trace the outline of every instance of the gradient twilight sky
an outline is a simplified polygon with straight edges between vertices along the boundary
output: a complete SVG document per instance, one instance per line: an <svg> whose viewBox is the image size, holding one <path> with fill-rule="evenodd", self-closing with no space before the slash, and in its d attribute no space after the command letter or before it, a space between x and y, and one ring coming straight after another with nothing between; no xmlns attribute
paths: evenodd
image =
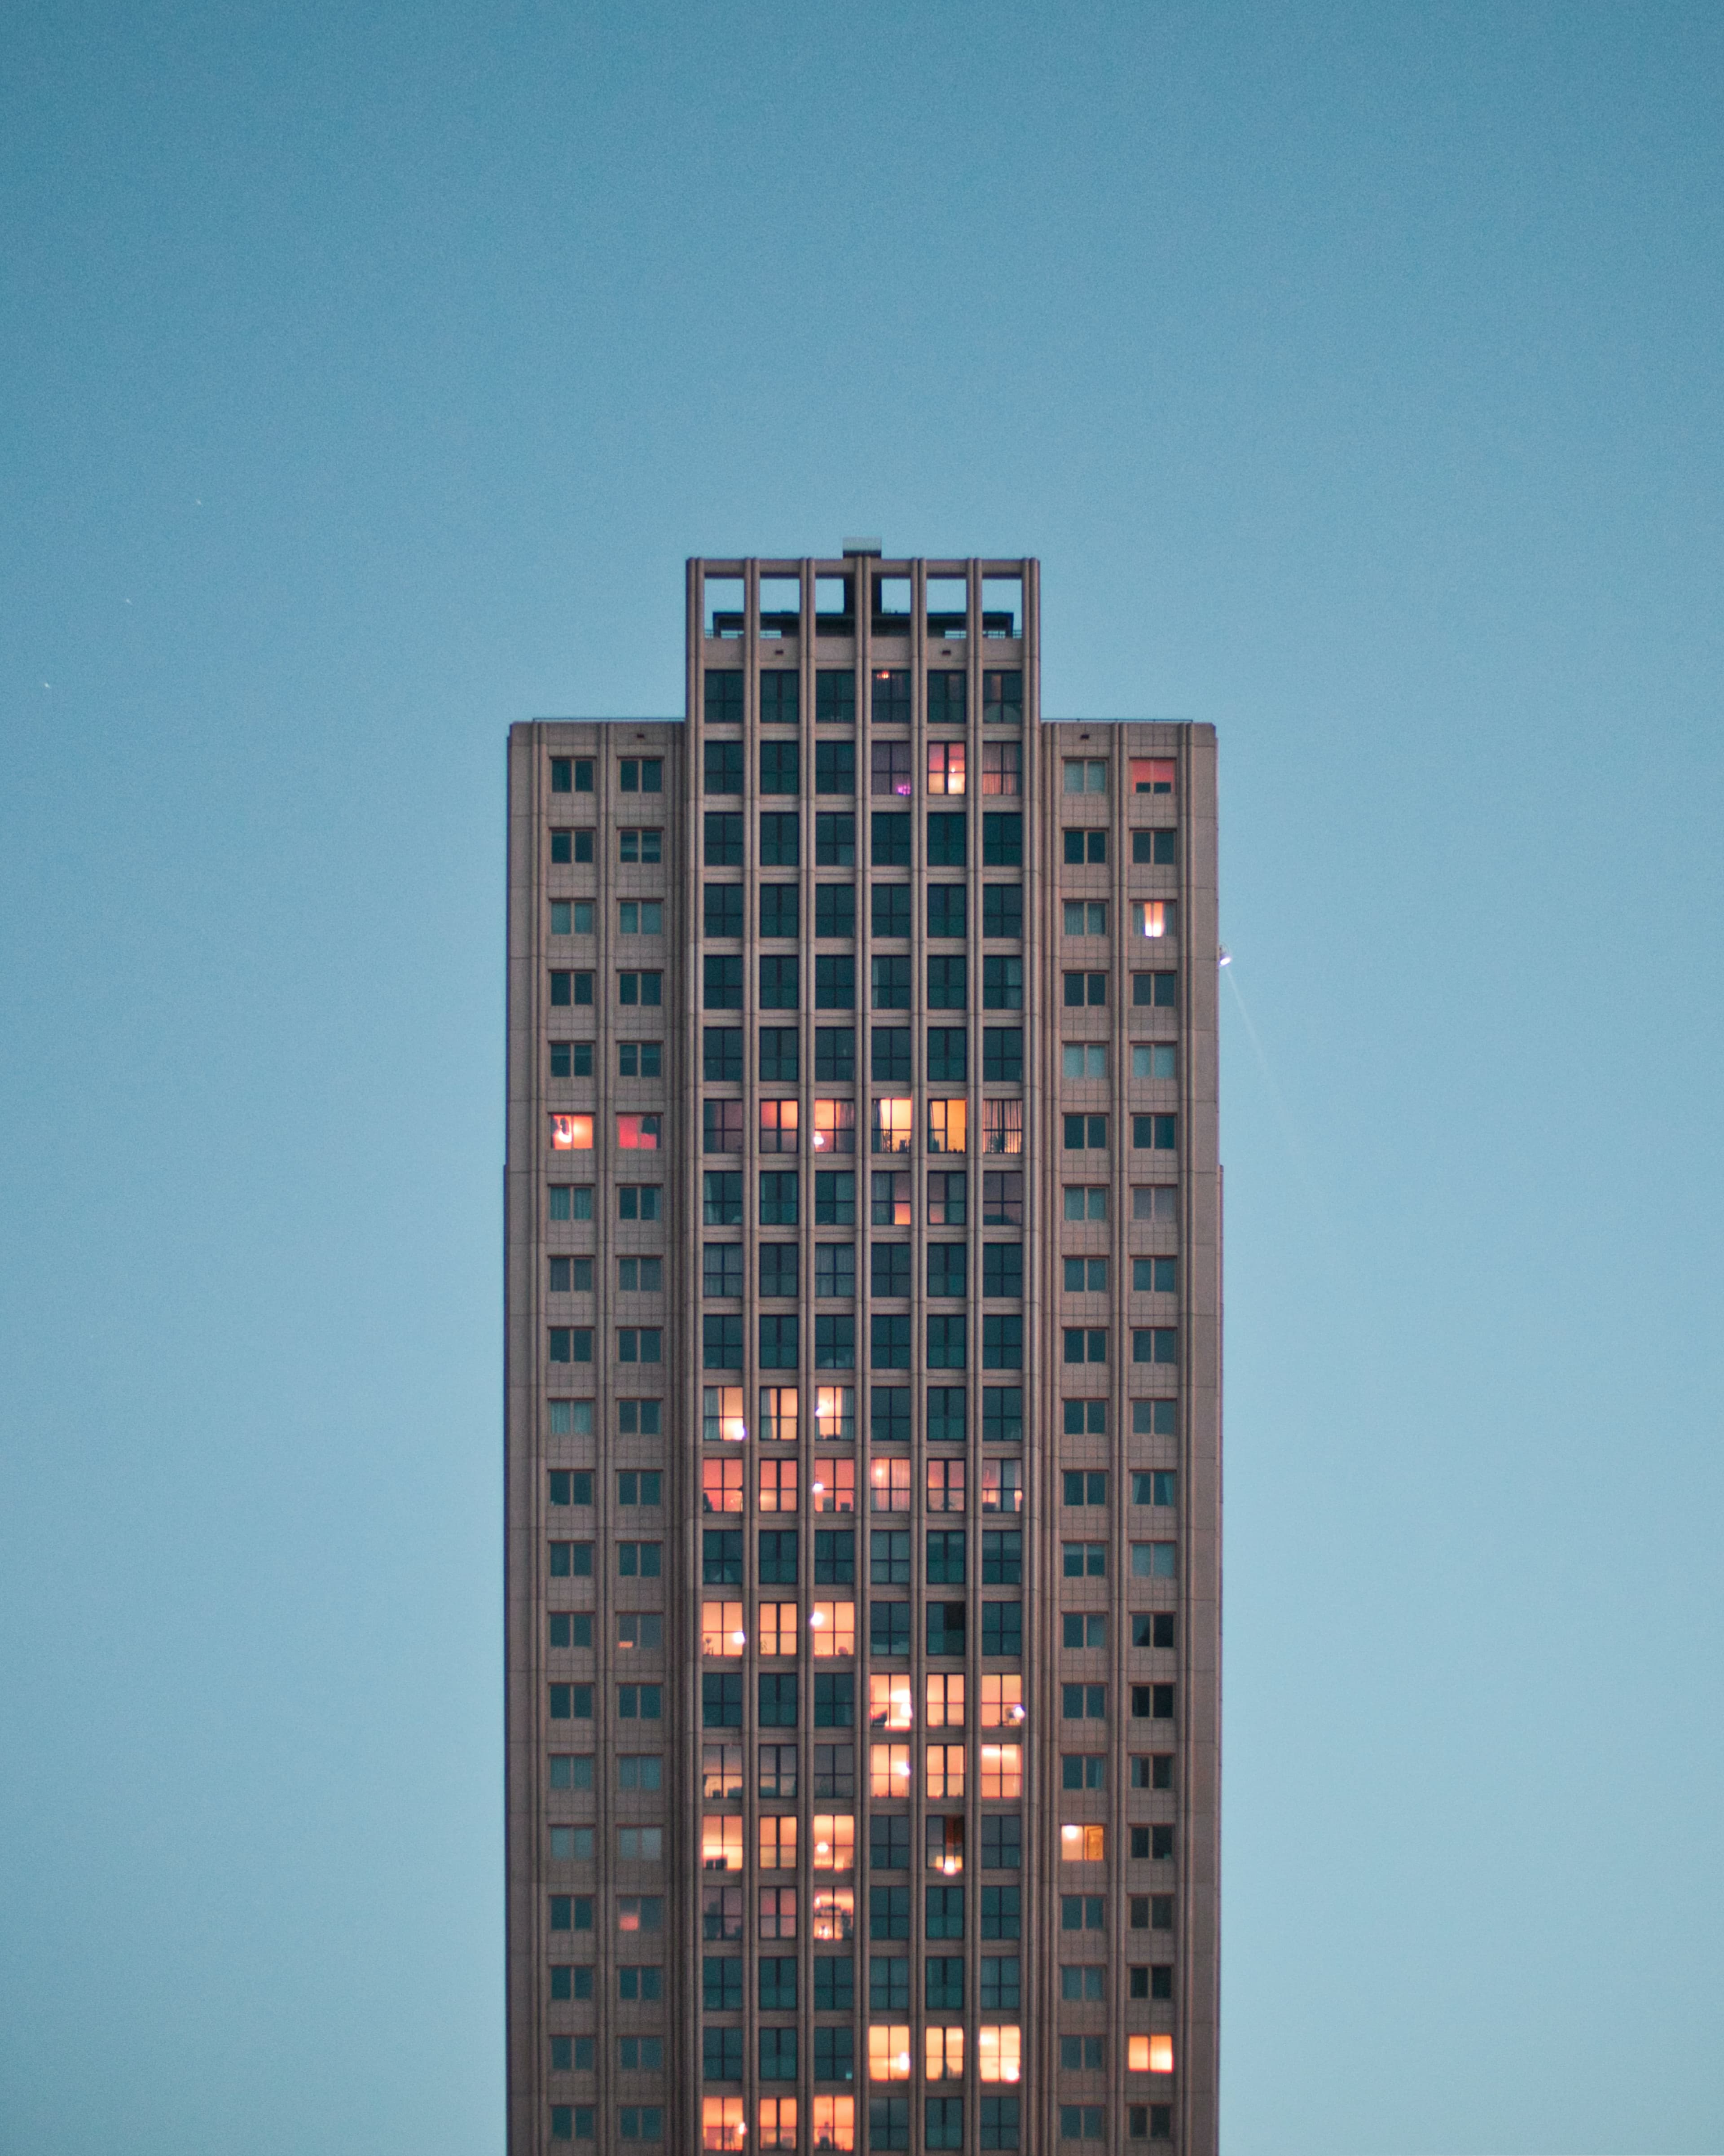
<svg viewBox="0 0 1724 2156"><path fill-rule="evenodd" d="M1403 4L582 7L14 0L1 28L0 978L0 2143L11 2156L497 2156L502 2147L500 1456L504 729L522 716L676 711L685 554L820 552L876 531L890 552L1040 556L1049 713L1211 719L1222 739L1229 1426L1224 2123L1225 2156L1517 2156L1724 2149L1720 1232L1721 569L1724 13L1715 5Z"/></svg>

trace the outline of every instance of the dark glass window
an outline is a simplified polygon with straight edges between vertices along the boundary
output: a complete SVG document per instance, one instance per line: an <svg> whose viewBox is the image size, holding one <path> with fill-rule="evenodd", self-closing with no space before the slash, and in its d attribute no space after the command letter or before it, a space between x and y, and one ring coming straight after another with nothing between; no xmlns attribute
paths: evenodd
<svg viewBox="0 0 1724 2156"><path fill-rule="evenodd" d="M820 882L815 887L815 934L817 937L848 937L854 934L854 886L849 883Z"/></svg>
<svg viewBox="0 0 1724 2156"><path fill-rule="evenodd" d="M704 819L704 858L706 866L742 866L744 857L743 819L740 814L721 812L707 812Z"/></svg>
<svg viewBox="0 0 1724 2156"><path fill-rule="evenodd" d="M930 884L926 890L927 935L935 939L963 939L967 934L967 886L962 884Z"/></svg>
<svg viewBox="0 0 1724 2156"><path fill-rule="evenodd" d="M871 860L873 866L910 866L911 858L911 819L908 812L878 811L871 813Z"/></svg>
<svg viewBox="0 0 1724 2156"><path fill-rule="evenodd" d="M799 676L794 670L762 669L759 678L760 716L762 725L796 725L799 720Z"/></svg>
<svg viewBox="0 0 1724 2156"><path fill-rule="evenodd" d="M762 812L760 818L760 861L763 867L795 867L799 865L799 817L794 813Z"/></svg>
<svg viewBox="0 0 1724 2156"><path fill-rule="evenodd" d="M703 932L710 938L740 937L744 933L743 886L740 884L708 883L703 887Z"/></svg>
<svg viewBox="0 0 1724 2156"><path fill-rule="evenodd" d="M853 795L855 791L855 756L854 742L847 740L823 740L816 742L814 790L817 795Z"/></svg>
<svg viewBox="0 0 1724 2156"><path fill-rule="evenodd" d="M983 865L1013 866L1022 865L1023 847L1022 831L1023 819L1020 813L991 812L983 814Z"/></svg>
<svg viewBox="0 0 1724 2156"><path fill-rule="evenodd" d="M855 715L855 680L850 670L822 670L816 674L816 723L854 726Z"/></svg>
<svg viewBox="0 0 1724 2156"><path fill-rule="evenodd" d="M855 817L849 813L821 812L815 815L816 866L853 866L855 860Z"/></svg>
<svg viewBox="0 0 1724 2156"><path fill-rule="evenodd" d="M762 795L795 795L799 789L799 742L793 741L762 741L760 745L760 792Z"/></svg>
<svg viewBox="0 0 1724 2156"><path fill-rule="evenodd" d="M962 812L929 811L927 819L927 865L960 867L967 865L967 818Z"/></svg>
<svg viewBox="0 0 1724 2156"><path fill-rule="evenodd" d="M708 739L704 745L704 788L709 795L741 795L744 789L743 746L740 741Z"/></svg>
<svg viewBox="0 0 1724 2156"><path fill-rule="evenodd" d="M740 724L743 716L744 675L739 670L708 669L705 676L705 718L707 724Z"/></svg>

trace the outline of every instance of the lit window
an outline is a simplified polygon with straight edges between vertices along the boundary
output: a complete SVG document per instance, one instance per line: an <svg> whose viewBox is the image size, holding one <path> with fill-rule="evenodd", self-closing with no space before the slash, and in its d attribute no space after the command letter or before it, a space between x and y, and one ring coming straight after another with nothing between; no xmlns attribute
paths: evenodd
<svg viewBox="0 0 1724 2156"><path fill-rule="evenodd" d="M702 2151L741 2151L748 2145L742 2097L708 2097L702 2099Z"/></svg>
<svg viewBox="0 0 1724 2156"><path fill-rule="evenodd" d="M1017 1512L1022 1511L1024 1500L1021 1462L989 1458L983 1465L981 1509L985 1512Z"/></svg>
<svg viewBox="0 0 1724 2156"><path fill-rule="evenodd" d="M702 1868L706 1871L741 1871L743 1862L742 1821L740 1816L716 1814L702 1815Z"/></svg>
<svg viewBox="0 0 1724 2156"><path fill-rule="evenodd" d="M701 1462L702 1511L706 1513L740 1513L745 1509L741 1460L707 1460Z"/></svg>
<svg viewBox="0 0 1724 2156"><path fill-rule="evenodd" d="M854 1513L855 1507L854 1461L849 1459L816 1461L810 1488L816 1513Z"/></svg>
<svg viewBox="0 0 1724 2156"><path fill-rule="evenodd" d="M854 1388L850 1386L817 1386L815 1395L816 1439L822 1441L851 1441L854 1434ZM854 1509L853 1504L841 1507L825 1506L818 1509Z"/></svg>
<svg viewBox="0 0 1724 2156"><path fill-rule="evenodd" d="M811 1937L817 1942L849 1941L854 1936L854 1897L852 1889L818 1889L813 1896ZM815 1870L823 1869L817 1858Z"/></svg>
<svg viewBox="0 0 1724 2156"><path fill-rule="evenodd" d="M763 1940L779 1939L793 1940L797 1935L797 1891L793 1887L762 1887L758 1895L759 1937Z"/></svg>
<svg viewBox="0 0 1724 2156"><path fill-rule="evenodd" d="M741 1744L708 1741L702 1745L702 1797L705 1801L728 1803L741 1801L742 1784L742 1753Z"/></svg>
<svg viewBox="0 0 1724 2156"><path fill-rule="evenodd" d="M743 1409L743 1389L740 1387L711 1387L703 1389L703 1439L707 1441L744 1442L747 1434Z"/></svg>
<svg viewBox="0 0 1724 2156"><path fill-rule="evenodd" d="M814 1102L813 1151L851 1155L854 1151L854 1105L853 1101L820 1098Z"/></svg>
<svg viewBox="0 0 1724 2156"><path fill-rule="evenodd" d="M798 1819L793 1815L766 1815L758 1820L758 1861L762 1871L795 1870L797 1860Z"/></svg>
<svg viewBox="0 0 1724 2156"><path fill-rule="evenodd" d="M960 1673L937 1673L926 1678L926 1725L929 1728L962 1728L965 1722L965 1677Z"/></svg>
<svg viewBox="0 0 1724 2156"><path fill-rule="evenodd" d="M808 1620L813 1637L813 1650L816 1659L851 1656L855 1650L855 1604L847 1601L815 1601Z"/></svg>
<svg viewBox="0 0 1724 2156"><path fill-rule="evenodd" d="M1016 1744L984 1744L980 1747L980 1795L984 1799L1018 1799L1022 1792L1022 1747Z"/></svg>
<svg viewBox="0 0 1724 2156"><path fill-rule="evenodd" d="M871 2082L909 2081L911 2071L911 2030L908 2025L875 2024L869 2027L869 2077Z"/></svg>
<svg viewBox="0 0 1724 2156"><path fill-rule="evenodd" d="M815 1814L813 1824L813 1868L815 1872L839 1872L850 1871L854 1865L854 1820L853 1814L833 1815Z"/></svg>
<svg viewBox="0 0 1724 2156"><path fill-rule="evenodd" d="M706 1601L701 1604L702 1653L707 1656L740 1657L747 1638L743 1628L743 1604L739 1601Z"/></svg>
<svg viewBox="0 0 1724 2156"><path fill-rule="evenodd" d="M1023 1702L1023 1677L1017 1674L1006 1675L983 1675L980 1680L980 1726L985 1729L1022 1727L1026 1717Z"/></svg>
<svg viewBox="0 0 1724 2156"><path fill-rule="evenodd" d="M758 1508L762 1513L795 1513L798 1509L798 1463L794 1460L762 1460L758 1465Z"/></svg>
<svg viewBox="0 0 1724 2156"><path fill-rule="evenodd" d="M1133 758L1130 767L1130 778L1132 793L1139 794L1171 794L1173 790L1176 765L1172 759L1143 759Z"/></svg>
<svg viewBox="0 0 1724 2156"><path fill-rule="evenodd" d="M914 1101L909 1096L876 1096L871 1104L871 1151L875 1153L888 1153L909 1151L912 1142L914 1125Z"/></svg>
<svg viewBox="0 0 1724 2156"><path fill-rule="evenodd" d="M925 2027L925 2076L930 2082L943 2080L962 2081L963 2075L964 2030L961 2025L931 2025Z"/></svg>
<svg viewBox="0 0 1724 2156"><path fill-rule="evenodd" d="M964 1098L934 1099L927 1101L929 1153L964 1153L967 1150L967 1102Z"/></svg>
<svg viewBox="0 0 1724 2156"><path fill-rule="evenodd" d="M759 1151L763 1154L778 1153L794 1154L798 1151L798 1125L799 1103L794 1099L765 1099L759 1103Z"/></svg>
<svg viewBox="0 0 1724 2156"><path fill-rule="evenodd" d="M813 2100L813 2149L816 2156L844 2156L855 2148L854 2098L846 2096L816 2096Z"/></svg>
<svg viewBox="0 0 1724 2156"><path fill-rule="evenodd" d="M1021 1155L1024 1149L1024 1102L1019 1099L987 1099L983 1104L983 1153L995 1155Z"/></svg>
<svg viewBox="0 0 1724 2156"><path fill-rule="evenodd" d="M658 1150L660 1143L662 1117L657 1114L619 1114L617 1117L617 1142L620 1149Z"/></svg>
<svg viewBox="0 0 1724 2156"><path fill-rule="evenodd" d="M1172 937L1177 933L1177 904L1172 901L1147 900L1137 902L1133 909L1138 918L1136 924L1143 937L1155 939Z"/></svg>
<svg viewBox="0 0 1724 2156"><path fill-rule="evenodd" d="M907 1797L911 1794L911 1768L909 1745L899 1743L875 1744L870 1748L870 1794L876 1798Z"/></svg>
<svg viewBox="0 0 1724 2156"><path fill-rule="evenodd" d="M959 1798L964 1794L965 1751L962 1745L931 1745L926 1748L926 1794L930 1799Z"/></svg>
<svg viewBox="0 0 1724 2156"><path fill-rule="evenodd" d="M957 741L930 741L927 745L928 794L931 795L962 796L966 790L966 744Z"/></svg>
<svg viewBox="0 0 1724 2156"><path fill-rule="evenodd" d="M870 1674L870 1727L879 1729L908 1729L914 1726L912 1679L906 1674Z"/></svg>
<svg viewBox="0 0 1724 2156"><path fill-rule="evenodd" d="M988 742L983 746L982 790L983 794L1017 796L1021 793L1021 745L1013 742Z"/></svg>
<svg viewBox="0 0 1724 2156"><path fill-rule="evenodd" d="M766 2152L793 2152L797 2148L798 2105L795 2097L762 2098L759 2107L760 2129L757 2146ZM795 677L788 677L793 687Z"/></svg>
<svg viewBox="0 0 1724 2156"><path fill-rule="evenodd" d="M906 1512L910 1510L911 1463L907 1459L880 1456L870 1462L870 1512Z"/></svg>
<svg viewBox="0 0 1724 2156"><path fill-rule="evenodd" d="M594 1149L594 1117L590 1115L552 1115L551 1118L551 1144L554 1151L586 1151Z"/></svg>
<svg viewBox="0 0 1724 2156"><path fill-rule="evenodd" d="M1068 794L1089 793L1101 794L1106 793L1106 766L1105 760L1086 759L1068 759L1064 762L1064 792Z"/></svg>
<svg viewBox="0 0 1724 2156"><path fill-rule="evenodd" d="M1171 2034L1152 2034L1129 2036L1127 2040L1127 2064L1129 2071L1164 2073L1172 2073L1174 2069L1172 2038Z"/></svg>
<svg viewBox="0 0 1724 2156"><path fill-rule="evenodd" d="M926 1508L931 1512L943 1512L962 1513L966 1510L967 1463L961 1460L930 1460L926 1465Z"/></svg>
<svg viewBox="0 0 1724 2156"><path fill-rule="evenodd" d="M1106 1860L1106 1827L1101 1825L1068 1824L1061 1826L1061 1859L1068 1862L1101 1862Z"/></svg>
<svg viewBox="0 0 1724 2156"><path fill-rule="evenodd" d="M977 2052L979 2078L982 2082L1017 2083L1020 2079L1020 2028L1016 2025L983 2025L977 2032Z"/></svg>

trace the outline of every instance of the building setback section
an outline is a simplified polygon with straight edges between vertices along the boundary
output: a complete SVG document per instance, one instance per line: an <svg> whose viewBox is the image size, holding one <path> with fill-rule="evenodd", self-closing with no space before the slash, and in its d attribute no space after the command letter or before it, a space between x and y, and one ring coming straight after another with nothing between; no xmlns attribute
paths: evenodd
<svg viewBox="0 0 1724 2156"><path fill-rule="evenodd" d="M533 721L510 733L505 1383L509 2113L511 2156L580 2142L609 2149L1215 2149L1218 2037L1221 1263L1217 1118L1215 749L1212 728L1179 722L1042 722L1034 561L893 562L854 554L839 561L690 562L686 721Z"/></svg>

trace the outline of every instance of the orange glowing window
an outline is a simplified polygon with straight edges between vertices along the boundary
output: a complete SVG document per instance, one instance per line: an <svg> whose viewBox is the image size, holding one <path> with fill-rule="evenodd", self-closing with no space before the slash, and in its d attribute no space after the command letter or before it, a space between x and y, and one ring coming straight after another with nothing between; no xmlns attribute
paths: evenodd
<svg viewBox="0 0 1724 2156"><path fill-rule="evenodd" d="M747 2141L743 2098L738 2097L706 2097L702 2099L702 2151L739 2151L747 2149Z"/></svg>
<svg viewBox="0 0 1724 2156"><path fill-rule="evenodd" d="M617 1117L617 1142L620 1149L656 1150L659 1149L662 1119L659 1114L619 1113Z"/></svg>
<svg viewBox="0 0 1724 2156"><path fill-rule="evenodd" d="M877 1154L909 1152L912 1143L914 1127L914 1100L908 1096L878 1096L871 1104L870 1151Z"/></svg>
<svg viewBox="0 0 1724 2156"><path fill-rule="evenodd" d="M911 1794L911 1766L908 1744L875 1744L870 1750L870 1794L875 1798L907 1797Z"/></svg>
<svg viewBox="0 0 1724 2156"><path fill-rule="evenodd" d="M843 1872L853 1869L854 1859L854 1821L853 1815L815 1815L813 1822L813 1868L815 1872Z"/></svg>
<svg viewBox="0 0 1724 2156"><path fill-rule="evenodd" d="M1016 2025L983 2025L977 2032L977 2054L979 2077L983 2082L1017 2083L1020 2078L1020 2028Z"/></svg>
<svg viewBox="0 0 1724 2156"><path fill-rule="evenodd" d="M982 782L981 789L984 795L1016 796L1021 793L1021 746L1018 742L987 742L983 748Z"/></svg>
<svg viewBox="0 0 1724 2156"><path fill-rule="evenodd" d="M771 2097L760 2100L758 2148L766 2152L794 2152L798 2146L798 2102L794 2097Z"/></svg>
<svg viewBox="0 0 1724 2156"><path fill-rule="evenodd" d="M931 1674L926 1680L926 1727L932 1728L962 1728L965 1722L965 1678L962 1674Z"/></svg>
<svg viewBox="0 0 1724 2156"><path fill-rule="evenodd" d="M877 1729L908 1729L914 1726L912 1680L908 1675L873 1675L870 1676L870 1727Z"/></svg>
<svg viewBox="0 0 1724 2156"><path fill-rule="evenodd" d="M925 2028L925 2078L931 2082L944 2080L960 2081L963 2078L964 2030L961 2025L929 2025Z"/></svg>
<svg viewBox="0 0 1724 2156"><path fill-rule="evenodd" d="M930 741L927 745L928 793L938 796L962 796L966 791L966 744L959 741Z"/></svg>
<svg viewBox="0 0 1724 2156"><path fill-rule="evenodd" d="M702 1509L704 1513L741 1513L744 1508L743 1462L739 1460L710 1459L701 1462Z"/></svg>
<svg viewBox="0 0 1724 2156"><path fill-rule="evenodd" d="M762 1387L759 1397L760 1414L759 1432L762 1442L794 1444L798 1440L799 1419L799 1394L795 1387Z"/></svg>
<svg viewBox="0 0 1724 2156"><path fill-rule="evenodd" d="M743 1863L743 1822L739 1816L722 1815L705 1815L702 1820L702 1869L707 1871L741 1871Z"/></svg>
<svg viewBox="0 0 1724 2156"><path fill-rule="evenodd" d="M869 2079L876 2082L907 2081L911 2078L912 2059L909 2025L874 2024L869 2029Z"/></svg>
<svg viewBox="0 0 1724 2156"><path fill-rule="evenodd" d="M743 1604L739 1601L708 1601L701 1604L701 1652L707 1656L740 1657L746 1642L743 1624Z"/></svg>
<svg viewBox="0 0 1724 2156"><path fill-rule="evenodd" d="M965 1749L962 1744L927 1746L926 1753L926 1794L931 1799L959 1798L964 1794L965 1766Z"/></svg>
<svg viewBox="0 0 1724 2156"><path fill-rule="evenodd" d="M926 1507L929 1512L962 1513L966 1508L967 1464L962 1460L930 1460L926 1466Z"/></svg>
<svg viewBox="0 0 1724 2156"><path fill-rule="evenodd" d="M870 1463L870 1507L871 1512L906 1512L910 1510L911 1463L906 1459L877 1457Z"/></svg>
<svg viewBox="0 0 1724 2156"><path fill-rule="evenodd" d="M1172 937L1177 932L1177 906L1174 901L1156 900L1139 901L1135 908L1139 932L1144 938L1157 939Z"/></svg>
<svg viewBox="0 0 1724 2156"><path fill-rule="evenodd" d="M967 1150L967 1103L964 1098L936 1099L928 1101L928 1149L931 1154L963 1154Z"/></svg>
<svg viewBox="0 0 1724 2156"><path fill-rule="evenodd" d="M815 2156L848 2156L855 2150L854 2098L846 2096L816 2096L813 2100L813 2146Z"/></svg>
<svg viewBox="0 0 1724 2156"><path fill-rule="evenodd" d="M798 1819L793 1815L767 1815L758 1820L758 1861L762 1871L795 1870L797 1859Z"/></svg>
<svg viewBox="0 0 1724 2156"><path fill-rule="evenodd" d="M703 1440L710 1442L740 1443L746 1440L747 1433L744 1414L742 1387L708 1387L703 1389Z"/></svg>
<svg viewBox="0 0 1724 2156"><path fill-rule="evenodd" d="M759 1462L758 1504L761 1513L795 1513L798 1509L798 1463L793 1460L770 1460Z"/></svg>
<svg viewBox="0 0 1724 2156"><path fill-rule="evenodd" d="M591 1115L558 1115L551 1116L551 1144L554 1151L587 1151L594 1149L594 1117Z"/></svg>
<svg viewBox="0 0 1724 2156"><path fill-rule="evenodd" d="M816 1460L811 1486L815 1512L854 1513L855 1507L855 1469L854 1460Z"/></svg>
<svg viewBox="0 0 1724 2156"><path fill-rule="evenodd" d="M855 1604L852 1601L815 1601L809 1618L813 1655L817 1659L852 1656L855 1650Z"/></svg>
<svg viewBox="0 0 1724 2156"><path fill-rule="evenodd" d="M1022 1793L1022 1747L1017 1744L983 1744L980 1748L980 1795L984 1799L1018 1799Z"/></svg>
<svg viewBox="0 0 1724 2156"><path fill-rule="evenodd" d="M812 1149L817 1152L853 1154L855 1149L855 1122L854 1101L819 1098L815 1101Z"/></svg>
<svg viewBox="0 0 1724 2156"><path fill-rule="evenodd" d="M1061 1826L1061 1859L1068 1862L1101 1862L1106 1861L1106 1829L1104 1825L1067 1823Z"/></svg>
<svg viewBox="0 0 1724 2156"><path fill-rule="evenodd" d="M854 1434L854 1387L845 1385L817 1387L815 1394L816 1440L824 1442L852 1442Z"/></svg>
<svg viewBox="0 0 1724 2156"><path fill-rule="evenodd" d="M811 1937L816 1941L848 1941L854 1936L854 1895L853 1890L825 1888L816 1891L813 1896Z"/></svg>
<svg viewBox="0 0 1724 2156"><path fill-rule="evenodd" d="M798 1151L799 1102L794 1099L763 1099L759 1105L760 1152L794 1154Z"/></svg>
<svg viewBox="0 0 1724 2156"><path fill-rule="evenodd" d="M1133 793L1167 794L1173 791L1176 767L1174 759L1133 758L1130 765L1130 781Z"/></svg>
<svg viewBox="0 0 1724 2156"><path fill-rule="evenodd" d="M758 1635L759 1651L762 1656L795 1656L799 1649L798 1604L793 1601L762 1601L758 1605Z"/></svg>
<svg viewBox="0 0 1724 2156"><path fill-rule="evenodd" d="M1135 2072L1172 2073L1174 2069L1173 2045L1172 2034L1152 2034L1127 2036L1127 2070Z"/></svg>
<svg viewBox="0 0 1724 2156"><path fill-rule="evenodd" d="M762 1940L780 1939L794 1940L797 1936L797 1890L793 1887L762 1887L758 1892L758 1935Z"/></svg>
<svg viewBox="0 0 1724 2156"><path fill-rule="evenodd" d="M980 1680L980 1727L983 1728L1016 1728L1023 1724L1026 1717L1022 1698L1023 1680L1021 1675L983 1675Z"/></svg>

